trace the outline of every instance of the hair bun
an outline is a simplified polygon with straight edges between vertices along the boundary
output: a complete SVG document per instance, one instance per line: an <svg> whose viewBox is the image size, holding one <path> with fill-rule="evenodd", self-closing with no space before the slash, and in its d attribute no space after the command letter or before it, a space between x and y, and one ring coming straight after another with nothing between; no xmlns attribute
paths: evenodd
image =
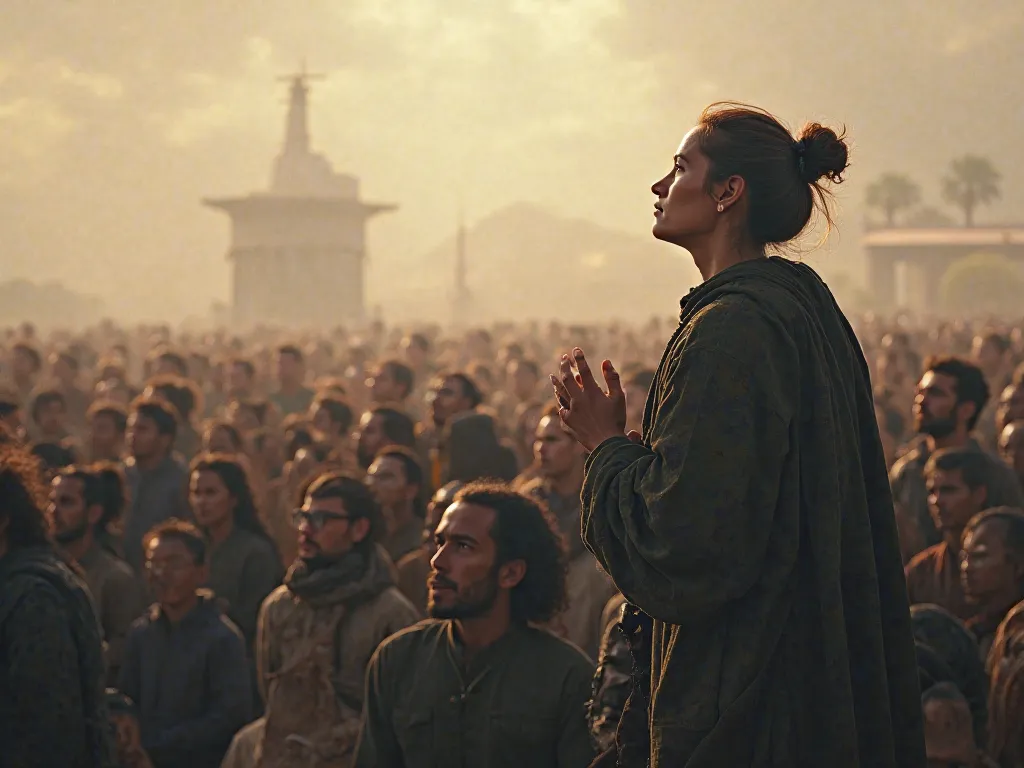
<svg viewBox="0 0 1024 768"><path fill-rule="evenodd" d="M848 166L848 147L845 141L845 131L839 135L832 129L817 123L806 124L798 137L803 146L801 178L808 184L816 183L823 177L834 183L843 183L842 174Z"/></svg>

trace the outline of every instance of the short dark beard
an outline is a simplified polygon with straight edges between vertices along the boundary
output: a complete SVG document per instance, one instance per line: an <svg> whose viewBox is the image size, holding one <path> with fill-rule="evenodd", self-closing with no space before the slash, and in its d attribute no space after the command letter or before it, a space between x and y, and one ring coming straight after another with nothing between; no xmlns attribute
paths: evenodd
<svg viewBox="0 0 1024 768"><path fill-rule="evenodd" d="M365 471L372 465L374 458L373 456L369 455L363 450L362 446L357 445L356 453L358 462L361 468Z"/></svg>
<svg viewBox="0 0 1024 768"><path fill-rule="evenodd" d="M956 431L957 425L955 419L951 418L932 418L925 420L923 418L918 428L919 433L929 436L936 439L942 439L952 434Z"/></svg>
<svg viewBox="0 0 1024 768"><path fill-rule="evenodd" d="M478 598L473 600L465 600L457 595L455 603L449 607L438 606L428 599L428 614L431 618L442 619L462 620L476 618L487 613L494 605L498 592L498 578L497 567L490 573L484 583L485 592Z"/></svg>
<svg viewBox="0 0 1024 768"><path fill-rule="evenodd" d="M58 543L64 545L75 543L79 541L87 535L91 524L86 520L74 528L54 533L54 540Z"/></svg>

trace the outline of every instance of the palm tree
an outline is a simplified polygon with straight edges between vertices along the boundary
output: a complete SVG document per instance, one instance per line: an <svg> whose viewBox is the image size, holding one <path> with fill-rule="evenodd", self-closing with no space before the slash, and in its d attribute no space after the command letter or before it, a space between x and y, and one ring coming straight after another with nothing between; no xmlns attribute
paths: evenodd
<svg viewBox="0 0 1024 768"><path fill-rule="evenodd" d="M867 202L868 206L879 209L884 213L887 226L892 227L895 223L895 216L900 210L909 208L916 204L920 198L920 189L909 177L892 173L886 173L867 188Z"/></svg>
<svg viewBox="0 0 1024 768"><path fill-rule="evenodd" d="M952 161L949 174L943 180L943 196L948 203L963 210L965 218L965 226L970 227L974 225L974 212L977 206L987 204L1000 197L999 183L1001 176L988 159L976 156L968 155Z"/></svg>

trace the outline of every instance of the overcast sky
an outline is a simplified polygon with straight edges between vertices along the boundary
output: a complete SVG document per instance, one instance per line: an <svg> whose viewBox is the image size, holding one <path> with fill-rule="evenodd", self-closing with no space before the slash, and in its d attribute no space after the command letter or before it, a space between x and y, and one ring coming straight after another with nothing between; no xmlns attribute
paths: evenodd
<svg viewBox="0 0 1024 768"><path fill-rule="evenodd" d="M854 2L695 0L186 0L3 0L0 21L0 277L60 278L73 287L102 294L112 309L131 317L201 313L228 294L227 221L198 204L203 195L241 193L265 187L283 131L286 86L275 79L296 69L302 59L328 79L313 84L311 126L314 147L328 155L337 169L361 176L364 197L398 203L401 211L371 224L372 284L379 295L388 276L451 233L461 198L470 221L513 201L528 200L641 235L650 230L651 182L664 173L679 139L707 102L727 98L757 102L795 126L810 118L847 125L853 141L855 161L841 195L840 235L815 263L840 271L855 263L865 184L886 169L909 173L922 184L927 201L938 204L938 182L950 157L969 152L988 156L1005 172L1004 200L979 215L979 221L1024 220L1024 184L1014 172L1024 166L1024 7L1020 0L861 0Z"/></svg>

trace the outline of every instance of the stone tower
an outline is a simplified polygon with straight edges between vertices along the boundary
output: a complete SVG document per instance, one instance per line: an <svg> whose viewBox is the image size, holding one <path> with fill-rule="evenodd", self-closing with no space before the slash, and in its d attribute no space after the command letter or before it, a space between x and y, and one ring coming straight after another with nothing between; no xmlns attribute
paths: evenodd
<svg viewBox="0 0 1024 768"><path fill-rule="evenodd" d="M274 163L269 190L241 197L204 199L203 204L226 212L231 219L231 241L228 257L232 262L232 321L238 328L261 324L308 328L358 324L365 320L364 291L365 231L367 220L375 214L396 209L394 205L367 203L359 199L359 180L353 176L335 172L327 158L311 149L307 122L309 80L315 77L304 72L290 77L290 98L283 146Z"/></svg>

